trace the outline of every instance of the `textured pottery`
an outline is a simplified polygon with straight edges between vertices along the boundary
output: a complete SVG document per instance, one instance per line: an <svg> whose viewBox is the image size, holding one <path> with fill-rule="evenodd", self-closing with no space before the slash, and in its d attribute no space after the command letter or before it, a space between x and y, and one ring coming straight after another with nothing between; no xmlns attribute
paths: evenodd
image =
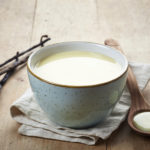
<svg viewBox="0 0 150 150"><path fill-rule="evenodd" d="M123 91L126 81L128 64L127 60L124 55L117 51L107 46L92 43L84 42L63 42L65 43L54 44L50 46L45 47L34 53L30 57L27 64L29 80L31 85L32 90L34 94L35 98L42 109L51 121L63 126L74 128L84 128L92 126L104 120L110 113L119 99ZM49 82L45 80L40 78L37 74L34 73L34 67L37 62L41 59L51 54L58 53L64 51L69 51L71 50L76 50L98 52L104 54L111 57L117 61L122 67L122 69L119 76L112 80L104 83L97 83L96 85L78 86L73 86L61 85Z"/></svg>

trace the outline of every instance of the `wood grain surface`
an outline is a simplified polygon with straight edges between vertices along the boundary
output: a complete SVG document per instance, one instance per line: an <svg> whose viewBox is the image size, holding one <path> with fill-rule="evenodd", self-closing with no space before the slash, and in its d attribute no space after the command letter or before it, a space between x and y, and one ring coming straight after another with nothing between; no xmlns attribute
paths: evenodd
<svg viewBox="0 0 150 150"><path fill-rule="evenodd" d="M72 41L76 40L81 41L89 41L99 43L103 43L106 38L113 38L118 40L130 61L134 61L150 63L150 15L150 1L148 0L105 0L62 0L64 1L56 0L25 0L21 1L17 0L0 0L0 62L1 62L13 55L17 51L24 50L39 42L40 35L47 34L53 39L48 44L66 41ZM150 138L138 135L129 128L126 121L122 124L118 130L114 132L108 140L104 141L100 140L96 146L89 146L77 143L62 142L60 141L43 139L39 138L22 136L18 134L17 130L19 126L10 116L9 109L11 104L19 97L20 97L29 86L29 83L27 78L26 67L24 67L13 75L0 92L0 150L58 150L56 149L69 150L97 150L149 150L150 148ZM149 83L147 87L143 92L147 100L150 100L150 87Z"/></svg>

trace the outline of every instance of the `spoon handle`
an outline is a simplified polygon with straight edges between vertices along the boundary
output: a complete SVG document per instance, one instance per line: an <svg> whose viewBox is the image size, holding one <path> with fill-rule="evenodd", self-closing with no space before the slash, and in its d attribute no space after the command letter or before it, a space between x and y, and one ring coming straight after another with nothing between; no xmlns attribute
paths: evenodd
<svg viewBox="0 0 150 150"><path fill-rule="evenodd" d="M132 111L137 111L139 109L144 108L142 109L146 109L148 108L148 104L145 101L142 93L141 93L137 83L136 78L131 68L130 69L130 65L128 69L127 85L130 92L131 98L131 107L135 108L136 109ZM108 39L104 41L105 45L107 45L111 47L113 47L118 50L124 54L123 49L122 51L121 47L118 42L112 39Z"/></svg>

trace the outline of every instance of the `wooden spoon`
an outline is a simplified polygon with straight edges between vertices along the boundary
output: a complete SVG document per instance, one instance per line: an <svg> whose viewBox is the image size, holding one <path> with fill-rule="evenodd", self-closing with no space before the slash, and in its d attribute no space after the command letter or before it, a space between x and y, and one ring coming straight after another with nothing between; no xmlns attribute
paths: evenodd
<svg viewBox="0 0 150 150"><path fill-rule="evenodd" d="M128 123L131 128L135 131L143 135L145 135L150 136L150 132L146 132L139 130L141 129L136 128L133 122L133 119L135 115L141 112L150 112L150 107L145 100L142 93L141 92L138 86L135 75L134 74L132 71L132 70L129 66L128 71L127 84L131 97L131 105L130 110L128 116ZM105 45L109 45L107 46L113 47L118 50L122 52L123 54L123 52L118 42L112 39L108 39L104 41Z"/></svg>

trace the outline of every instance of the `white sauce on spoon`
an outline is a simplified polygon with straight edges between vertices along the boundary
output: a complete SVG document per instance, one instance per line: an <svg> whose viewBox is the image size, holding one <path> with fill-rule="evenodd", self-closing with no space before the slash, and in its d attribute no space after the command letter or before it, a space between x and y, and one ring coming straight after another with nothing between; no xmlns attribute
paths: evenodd
<svg viewBox="0 0 150 150"><path fill-rule="evenodd" d="M133 119L133 123L134 123L136 127L142 131L146 132L150 132L150 112L141 112L143 113L139 113L136 115L135 116Z"/></svg>

